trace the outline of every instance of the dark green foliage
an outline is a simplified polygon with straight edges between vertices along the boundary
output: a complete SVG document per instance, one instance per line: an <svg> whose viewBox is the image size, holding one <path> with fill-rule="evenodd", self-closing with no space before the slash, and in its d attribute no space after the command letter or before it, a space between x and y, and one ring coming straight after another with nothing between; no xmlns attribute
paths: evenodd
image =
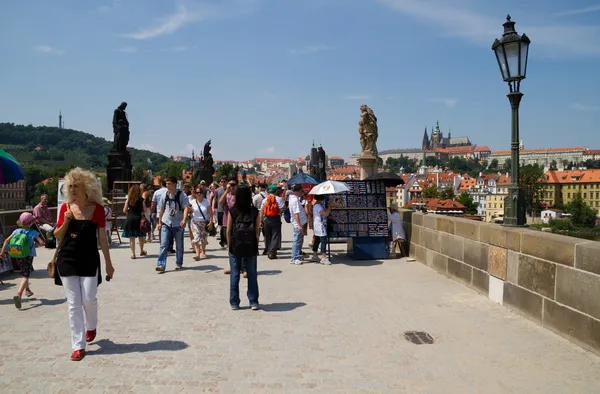
<svg viewBox="0 0 600 394"><path fill-rule="evenodd" d="M440 195L435 185L431 184L423 189L422 192L421 197L426 198L440 198Z"/></svg>
<svg viewBox="0 0 600 394"><path fill-rule="evenodd" d="M442 190L440 194L440 198L443 200L448 200L448 199L452 200L455 198L455 194L453 186L449 185Z"/></svg>
<svg viewBox="0 0 600 394"><path fill-rule="evenodd" d="M107 162L107 155L112 146L112 142L81 131L43 126L35 127L31 125L26 126L9 123L0 123L0 148L5 149L25 167L33 165L38 165L49 168L77 166L105 173ZM132 160L133 166L156 171L160 169L163 163L169 161L168 157L158 153L128 147ZM40 151L35 149L41 147Z"/></svg>
<svg viewBox="0 0 600 394"><path fill-rule="evenodd" d="M540 202L544 184L545 184L545 176L542 168L536 164L520 167L519 174L519 183L523 191L526 203L526 208L529 213L532 214L540 210Z"/></svg>
<svg viewBox="0 0 600 394"><path fill-rule="evenodd" d="M464 192L456 198L456 201L460 203L466 207L466 213L469 214L473 215L477 214L477 204L474 203L472 196L465 192Z"/></svg>
<svg viewBox="0 0 600 394"><path fill-rule="evenodd" d="M225 176L229 179L237 179L240 167L238 165L234 166L233 164L229 163L225 163L221 165L220 165L216 173L216 179L219 179L223 176Z"/></svg>
<svg viewBox="0 0 600 394"><path fill-rule="evenodd" d="M571 223L576 227L583 228L594 228L597 216L597 211L593 208L586 204L581 195L581 193L577 193L574 198L567 206L567 212L571 215L570 218Z"/></svg>
<svg viewBox="0 0 600 394"><path fill-rule="evenodd" d="M386 161L384 167L387 171L395 173L400 173L402 167L404 173L415 173L418 165L418 161L414 159L409 159L405 157L393 158L389 157Z"/></svg>

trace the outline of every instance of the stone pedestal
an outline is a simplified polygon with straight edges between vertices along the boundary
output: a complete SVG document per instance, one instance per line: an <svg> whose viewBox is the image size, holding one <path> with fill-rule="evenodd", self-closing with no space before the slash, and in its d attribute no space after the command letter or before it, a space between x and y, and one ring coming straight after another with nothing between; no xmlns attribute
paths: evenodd
<svg viewBox="0 0 600 394"><path fill-rule="evenodd" d="M119 151L111 150L108 155L107 176L107 192L113 192L113 183L116 181L131 181L132 177L132 170L131 157L128 151ZM124 190L125 194L128 190Z"/></svg>
<svg viewBox="0 0 600 394"><path fill-rule="evenodd" d="M358 162L361 167L361 180L362 180L370 176L376 175L378 171L378 162L377 164L378 159L376 155L366 154L362 152L358 161Z"/></svg>

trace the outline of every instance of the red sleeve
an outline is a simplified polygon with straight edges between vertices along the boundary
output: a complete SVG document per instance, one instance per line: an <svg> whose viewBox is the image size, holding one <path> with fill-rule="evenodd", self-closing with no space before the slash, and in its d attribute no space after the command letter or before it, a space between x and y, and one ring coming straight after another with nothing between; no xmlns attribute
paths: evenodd
<svg viewBox="0 0 600 394"><path fill-rule="evenodd" d="M101 205L97 204L93 215L91 221L96 223L98 226L98 228L105 228L106 226L106 220L104 207Z"/></svg>
<svg viewBox="0 0 600 394"><path fill-rule="evenodd" d="M64 221L64 216L67 210L67 204L65 203L63 203L60 208L59 213L58 219L57 223L56 228L60 228L63 225Z"/></svg>

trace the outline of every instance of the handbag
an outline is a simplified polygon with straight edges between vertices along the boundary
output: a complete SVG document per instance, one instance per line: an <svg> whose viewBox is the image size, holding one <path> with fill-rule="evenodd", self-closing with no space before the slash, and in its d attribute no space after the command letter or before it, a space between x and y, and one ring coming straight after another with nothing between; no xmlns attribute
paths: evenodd
<svg viewBox="0 0 600 394"><path fill-rule="evenodd" d="M151 224L146 218L143 214L140 223L140 231L144 233L144 234L148 234L151 230Z"/></svg>
<svg viewBox="0 0 600 394"><path fill-rule="evenodd" d="M206 217L203 213L201 208L196 199L195 201L197 206L202 216L204 221L205 221L206 231L209 236L216 236L216 229L212 223L209 223L206 218Z"/></svg>
<svg viewBox="0 0 600 394"><path fill-rule="evenodd" d="M48 264L47 267L47 271L50 278L54 279L56 276L57 272L58 254L60 249L64 244L66 238L66 234L65 233L65 238L61 239L59 244L55 251L53 258Z"/></svg>

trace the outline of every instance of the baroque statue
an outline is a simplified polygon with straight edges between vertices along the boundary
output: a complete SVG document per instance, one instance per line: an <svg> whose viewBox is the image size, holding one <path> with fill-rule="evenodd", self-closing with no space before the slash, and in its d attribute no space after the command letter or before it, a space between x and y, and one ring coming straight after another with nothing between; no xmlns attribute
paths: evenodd
<svg viewBox="0 0 600 394"><path fill-rule="evenodd" d="M195 171L194 178L194 182L198 183L203 180L209 185L213 182L214 167L213 166L214 162L211 152L211 140L209 140L204 146L202 155L199 160L198 170Z"/></svg>
<svg viewBox="0 0 600 394"><path fill-rule="evenodd" d="M361 119L359 122L359 131L362 150L361 155L366 156L377 156L378 153L376 144L378 137L378 132L377 119L372 109L364 104L360 106L361 112Z"/></svg>
<svg viewBox="0 0 600 394"><path fill-rule="evenodd" d="M126 151L129 140L130 133L129 128L129 123L126 114L125 109L127 106L127 102L123 102L114 110L113 121L113 127L114 137L113 150L120 152Z"/></svg>

